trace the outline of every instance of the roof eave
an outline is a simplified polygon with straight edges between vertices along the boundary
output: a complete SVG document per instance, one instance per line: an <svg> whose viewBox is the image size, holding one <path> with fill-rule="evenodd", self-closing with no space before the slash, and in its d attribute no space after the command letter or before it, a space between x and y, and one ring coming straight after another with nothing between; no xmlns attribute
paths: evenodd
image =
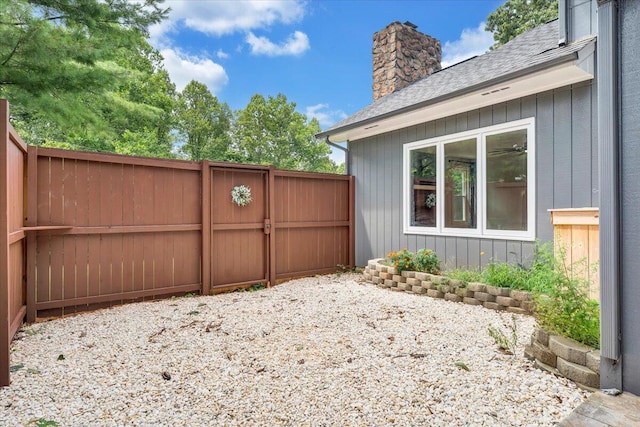
<svg viewBox="0 0 640 427"><path fill-rule="evenodd" d="M429 106L438 104L451 99L459 97L494 86L503 84L525 76L571 62L579 60L581 49L553 59L549 61L518 70L511 73L505 74L489 80L440 96L367 119L339 127L320 132L316 136L323 139L329 138L331 142L338 142L346 140L341 138L334 138L335 135L341 135L351 130L368 126L392 117L424 108Z"/></svg>

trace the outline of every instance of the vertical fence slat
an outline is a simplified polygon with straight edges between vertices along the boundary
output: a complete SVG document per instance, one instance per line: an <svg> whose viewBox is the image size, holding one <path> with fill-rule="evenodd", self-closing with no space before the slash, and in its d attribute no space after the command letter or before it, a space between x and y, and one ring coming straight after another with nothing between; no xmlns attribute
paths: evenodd
<svg viewBox="0 0 640 427"><path fill-rule="evenodd" d="M202 214L201 218L202 226L201 237L202 243L201 270L202 294L207 295L210 293L211 279L211 194L211 178L212 172L210 168L209 162L205 160L201 164L201 200Z"/></svg>
<svg viewBox="0 0 640 427"><path fill-rule="evenodd" d="M270 234L268 239L269 243L268 257L269 285L274 287L276 284L276 259L277 255L276 246L276 229L275 225L276 221L275 194L276 189L275 180L275 169L272 165L269 170L268 175L268 184L267 188L268 196L268 213L270 224Z"/></svg>
<svg viewBox="0 0 640 427"><path fill-rule="evenodd" d="M27 233L27 322L35 322L36 317L36 233ZM27 211L26 226L32 227L37 225L37 155L38 148L35 146L29 146L28 151L28 170L27 193Z"/></svg>

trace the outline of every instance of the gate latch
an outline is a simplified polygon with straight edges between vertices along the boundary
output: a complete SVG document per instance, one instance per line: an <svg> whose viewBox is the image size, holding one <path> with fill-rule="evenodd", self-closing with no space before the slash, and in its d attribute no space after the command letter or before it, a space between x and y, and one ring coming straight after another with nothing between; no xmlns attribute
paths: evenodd
<svg viewBox="0 0 640 427"><path fill-rule="evenodd" d="M271 231L271 223L270 219L265 219L264 222L264 233L268 235Z"/></svg>

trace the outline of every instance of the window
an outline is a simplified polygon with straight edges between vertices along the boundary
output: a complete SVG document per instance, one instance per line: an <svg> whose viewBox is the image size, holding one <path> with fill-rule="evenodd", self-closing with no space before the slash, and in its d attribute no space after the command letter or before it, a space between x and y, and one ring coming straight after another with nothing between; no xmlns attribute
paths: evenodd
<svg viewBox="0 0 640 427"><path fill-rule="evenodd" d="M530 240L535 238L535 212L534 208L535 196L534 119L532 118L462 133L406 144L404 148L404 177L405 233L468 236Z"/></svg>

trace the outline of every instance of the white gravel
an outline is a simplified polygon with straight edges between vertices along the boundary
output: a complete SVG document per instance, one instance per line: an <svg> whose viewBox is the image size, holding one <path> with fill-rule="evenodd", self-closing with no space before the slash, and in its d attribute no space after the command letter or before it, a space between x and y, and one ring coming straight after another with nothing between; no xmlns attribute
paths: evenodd
<svg viewBox="0 0 640 427"><path fill-rule="evenodd" d="M520 342L517 357L501 354L487 332L487 325L501 326L510 322L512 315L467 305L382 289L360 282L360 275L342 274L295 280L267 290L133 304L24 327L13 344L11 365L25 365L12 375L12 386L0 390L0 425L25 425L36 419L56 421L60 426L215 425L307 426L362 425L372 426L552 425L577 407L588 395L571 382L539 370L522 357L523 345L530 337L535 322L531 317L517 316ZM459 368L462 361L469 371Z"/></svg>

